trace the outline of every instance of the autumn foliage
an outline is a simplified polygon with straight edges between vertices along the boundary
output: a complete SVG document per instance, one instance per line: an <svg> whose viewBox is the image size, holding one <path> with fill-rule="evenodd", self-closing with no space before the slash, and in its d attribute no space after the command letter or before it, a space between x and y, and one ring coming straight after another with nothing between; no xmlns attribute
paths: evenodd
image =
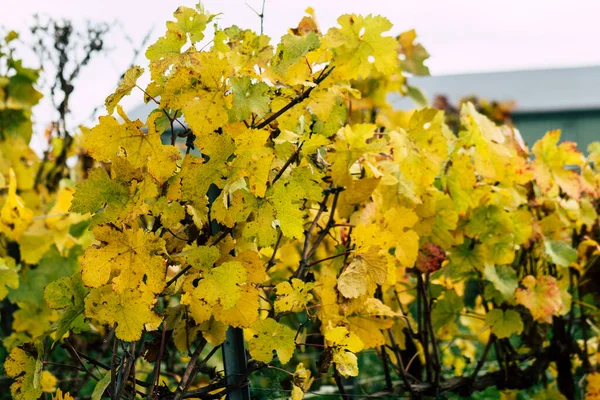
<svg viewBox="0 0 600 400"><path fill-rule="evenodd" d="M10 51L12 33L0 47L0 55L9 72L0 78L0 293L5 372L15 399L35 399L47 392L57 399L91 397L171 399L215 398L251 390L253 397L302 397L331 385L343 397L373 395L380 396L514 398L519 390L530 398L573 398L577 392L598 399L600 381L596 371L598 298L586 283L597 265L599 252L600 142L590 146L587 156L552 130L529 149L514 126L494 124L470 103L462 104L454 130L447 125L443 111L431 108L400 112L389 103L391 95L411 95L410 76L429 73L424 63L428 55L411 30L394 37L391 23L382 16L343 15L326 33L319 30L312 10L275 45L264 35L234 26L222 30L216 17L199 7L177 9L165 35L147 49L148 67L132 67L106 102L106 114L66 146L57 136L42 160L28 146L31 134L31 109L41 97L34 87L39 72L23 67ZM220 355L226 336L242 330L246 343L236 350L249 356L240 375L227 374L232 365ZM156 107L145 121L131 120L118 102L131 93ZM78 161L58 187L46 185L46 179L62 160L60 152ZM136 81L147 73L151 82L143 89ZM90 170L82 161L84 154L96 161Z"/></svg>

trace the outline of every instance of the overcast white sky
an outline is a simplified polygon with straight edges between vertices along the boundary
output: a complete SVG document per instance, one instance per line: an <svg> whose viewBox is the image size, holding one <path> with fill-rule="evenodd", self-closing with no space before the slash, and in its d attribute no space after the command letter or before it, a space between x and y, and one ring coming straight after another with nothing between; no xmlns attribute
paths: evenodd
<svg viewBox="0 0 600 400"><path fill-rule="evenodd" d="M337 17L342 13L382 14L394 23L393 34L413 28L417 30L420 40L432 55L428 65L434 75L469 72L593 65L600 65L600 1L532 0L328 0L266 0L264 29L274 43L304 16L304 9L311 5L323 30L335 25ZM120 21L128 35L138 42L153 27L153 40L165 32L164 22L172 17L172 13L179 5L194 6L198 1L188 0L0 0L3 10L0 14L0 26L24 32L32 24L34 12L79 21L87 19L102 21ZM84 121L93 107L102 103L115 86L119 77L131 60L131 47L118 31L109 38L111 50L106 56L96 59L84 73L71 106L75 120ZM222 13L218 20L221 26L237 25L259 30L260 20L246 4L257 10L261 8L262 0L204 0L203 5L213 13ZM131 96L124 104L130 108L141 100L142 96ZM41 106L37 114L43 117L49 108ZM141 58L137 63L146 66Z"/></svg>

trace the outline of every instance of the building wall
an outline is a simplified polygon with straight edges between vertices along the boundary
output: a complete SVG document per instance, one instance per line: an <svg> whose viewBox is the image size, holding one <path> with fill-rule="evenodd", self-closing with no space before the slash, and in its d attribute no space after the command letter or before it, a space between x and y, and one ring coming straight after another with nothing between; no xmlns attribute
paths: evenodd
<svg viewBox="0 0 600 400"><path fill-rule="evenodd" d="M530 147L549 130L559 129L562 131L561 142L566 140L576 142L580 151L586 151L589 144L595 141L600 141L600 108L599 110L532 113L518 113L513 115L513 122L520 132L526 142Z"/></svg>

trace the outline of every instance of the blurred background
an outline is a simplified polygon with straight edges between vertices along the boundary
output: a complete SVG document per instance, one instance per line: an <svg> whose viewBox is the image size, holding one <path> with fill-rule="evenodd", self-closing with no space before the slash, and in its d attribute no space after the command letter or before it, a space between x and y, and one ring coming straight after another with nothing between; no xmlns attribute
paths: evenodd
<svg viewBox="0 0 600 400"><path fill-rule="evenodd" d="M430 102L438 108L456 109L463 98L476 95L481 107L489 107L499 120L511 119L529 144L551 129L563 129L563 139L577 141L583 150L589 142L600 139L600 25L597 20L600 13L600 2L593 0L572 2L540 0L491 2L468 0L451 2L445 1L333 0L317 2L313 0L266 0L264 7L264 32L276 43L289 27L296 26L307 7L313 6L322 31L336 24L337 17L342 13L382 14L394 24L393 35L412 29L416 30L419 41L431 56L426 63L432 76L410 78L410 84L421 89ZM72 33L67 78L73 76L73 91L69 97L67 121L70 126L93 123L104 111L104 99L111 93L126 69L133 64L144 66L145 47L164 34L166 22L179 5L194 7L197 2L189 0L159 1L125 0L84 1L68 0L2 0L4 12L0 16L0 27L20 33L19 55L30 66L44 65L43 100L35 109L36 124L33 147L41 149L43 132L48 122L55 120L60 101L59 88L55 87L53 104L52 88L57 80L56 72L61 59L56 57L53 24L71 25ZM262 0L206 0L202 3L211 13L222 13L216 20L219 26L237 26L261 30ZM122 103L125 109L139 114L144 112L141 93L124 98ZM393 101L400 108L414 108L414 103L408 98L398 98ZM98 51L89 51L91 46L101 46ZM54 62L47 62L53 53Z"/></svg>

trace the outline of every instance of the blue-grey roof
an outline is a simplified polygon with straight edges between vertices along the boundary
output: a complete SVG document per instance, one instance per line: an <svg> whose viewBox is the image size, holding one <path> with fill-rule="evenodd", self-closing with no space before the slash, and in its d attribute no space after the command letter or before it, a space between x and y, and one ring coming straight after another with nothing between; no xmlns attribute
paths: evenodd
<svg viewBox="0 0 600 400"><path fill-rule="evenodd" d="M423 91L430 100L438 94L444 94L454 105L463 97L474 95L492 101L514 101L516 104L515 113L574 111L600 109L600 66L586 67L534 70L524 70L500 72L460 74L425 77L409 77L409 83ZM414 108L412 101L395 95L391 102L400 109Z"/></svg>

